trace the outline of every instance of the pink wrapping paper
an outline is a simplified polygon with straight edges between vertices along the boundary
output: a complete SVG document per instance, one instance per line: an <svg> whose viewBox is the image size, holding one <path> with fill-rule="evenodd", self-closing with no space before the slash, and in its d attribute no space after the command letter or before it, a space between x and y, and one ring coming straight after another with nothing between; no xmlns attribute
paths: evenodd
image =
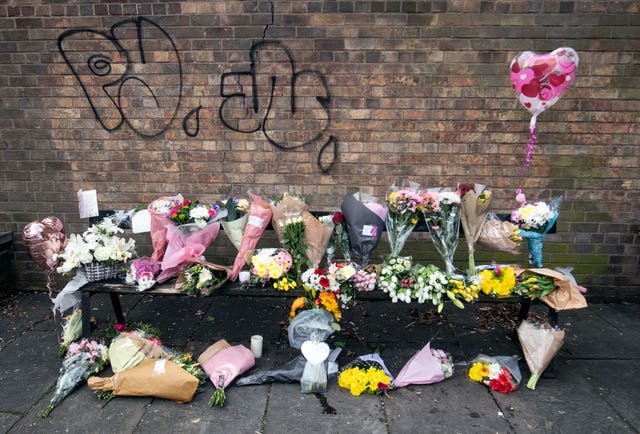
<svg viewBox="0 0 640 434"><path fill-rule="evenodd" d="M220 228L220 222L213 222L202 228L197 228L196 224L189 224L178 226L172 225L168 227L166 233L167 245L161 265L162 271L156 280L161 283L179 274L181 264L185 263L200 262L199 258L204 252L209 245L218 235Z"/></svg>
<svg viewBox="0 0 640 434"><path fill-rule="evenodd" d="M151 219L150 224L150 233L152 244L154 250L151 259L156 262L160 262L163 258L167 244L167 237L166 239L167 228L174 225L166 214L154 211L151 202L147 208L150 214ZM183 202L183 195L179 194L175 196L163 196L156 200L178 201Z"/></svg>
<svg viewBox="0 0 640 434"><path fill-rule="evenodd" d="M259 196L253 194L249 194L252 200L249 211L249 217L244 232L241 245L236 256L232 270L229 277L230 281L235 281L240 271L246 264L253 252L264 231L270 222L272 217L272 212L270 206Z"/></svg>
<svg viewBox="0 0 640 434"><path fill-rule="evenodd" d="M407 362L400 372L393 381L393 387L404 387L413 384L430 384L443 381L445 377L442 371L440 364L432 354L429 342Z"/></svg>
<svg viewBox="0 0 640 434"><path fill-rule="evenodd" d="M255 359L251 350L242 345L236 345L222 350L209 359L202 367L216 388L219 386L219 376L223 375L223 382L222 389L226 388L234 379L255 365Z"/></svg>

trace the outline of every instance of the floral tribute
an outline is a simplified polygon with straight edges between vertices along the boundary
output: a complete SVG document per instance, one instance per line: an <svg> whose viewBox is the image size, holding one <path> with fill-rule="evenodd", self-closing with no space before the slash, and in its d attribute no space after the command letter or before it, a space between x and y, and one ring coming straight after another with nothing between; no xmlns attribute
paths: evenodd
<svg viewBox="0 0 640 434"><path fill-rule="evenodd" d="M410 303L412 299L416 280L412 270L412 257L392 257L383 264L378 282L379 287L383 292L388 293L394 303L400 301Z"/></svg>
<svg viewBox="0 0 640 434"><path fill-rule="evenodd" d="M516 274L514 268L510 266L503 266L495 265L495 266L479 271L480 287L484 294L494 297L509 297L515 289L516 283Z"/></svg>
<svg viewBox="0 0 640 434"><path fill-rule="evenodd" d="M135 240L121 238L117 234L124 232L111 219L106 218L98 224L93 225L81 235L71 234L68 238L67 244L65 245L63 253L56 257L63 262L56 268L57 272L65 274L84 265L88 265L92 263L100 263L106 265L114 265L124 263L130 259L135 255Z"/></svg>
<svg viewBox="0 0 640 434"><path fill-rule="evenodd" d="M336 293L338 298L343 305L345 305L355 297L356 290L353 282L356 272L354 265L350 263L343 263L333 262L329 264L327 272L331 279L335 281L337 286Z"/></svg>
<svg viewBox="0 0 640 434"><path fill-rule="evenodd" d="M210 219L217 215L217 211L209 205L200 204L197 200L192 202L187 200L180 203L174 203L168 213L168 217L175 225L195 224L199 227L204 227Z"/></svg>
<svg viewBox="0 0 640 434"><path fill-rule="evenodd" d="M54 408L76 388L81 382L86 380L92 375L101 372L107 365L109 360L108 355L108 350L106 346L93 340L83 339L80 341L69 345L64 359L62 365L53 396L45 409L41 413L42 417L48 417Z"/></svg>
<svg viewBox="0 0 640 434"><path fill-rule="evenodd" d="M333 315L335 321L339 322L342 316L338 300L339 289L340 287L339 283L334 276L328 275L323 269L317 268L310 268L302 274L301 279L306 295L296 298L293 302L290 311L290 318L295 318L301 311L314 308L326 310Z"/></svg>
<svg viewBox="0 0 640 434"><path fill-rule="evenodd" d="M487 217L492 197L491 191L481 184L461 184L458 189L461 199L461 222L464 232L468 250L468 268L467 277L476 277L475 260L475 244L480 236Z"/></svg>
<svg viewBox="0 0 640 434"><path fill-rule="evenodd" d="M489 357L480 355L471 362L468 372L468 378L473 381L487 385L491 389L503 393L508 393L514 391L518 386L521 380L521 376L516 356L509 357L505 356Z"/></svg>
<svg viewBox="0 0 640 434"><path fill-rule="evenodd" d="M340 372L338 379L338 385L343 388L348 389L351 394L358 397L362 394L378 394L385 393L391 385L391 379L386 373L382 365L378 362L374 360L368 360L356 359L344 367Z"/></svg>
<svg viewBox="0 0 640 434"><path fill-rule="evenodd" d="M250 284L264 286L270 283L276 289L283 291L287 291L294 289L298 286L296 279L289 274L293 264L293 259L291 254L285 249L274 248L258 249L252 256L250 260L250 269L251 273Z"/></svg>
<svg viewBox="0 0 640 434"><path fill-rule="evenodd" d="M191 266L184 271L184 281L180 287L180 291L187 294L195 296L203 295L207 295L225 283L228 279L228 275L227 270L222 267L212 267L197 263Z"/></svg>
<svg viewBox="0 0 640 434"><path fill-rule="evenodd" d="M398 257L403 247L416 225L425 200L425 196L417 191L417 185L415 188L402 189L390 192L386 200L388 211L385 223L391 252L390 257Z"/></svg>
<svg viewBox="0 0 640 434"><path fill-rule="evenodd" d="M129 265L129 268L125 278L126 283L132 285L137 285L138 291L144 291L153 287L156 283L155 278L160 271L160 263L154 261L147 257L133 259Z"/></svg>
<svg viewBox="0 0 640 434"><path fill-rule="evenodd" d="M378 272L376 266L370 264L357 270L352 279L354 289L358 292L368 292L373 291L376 287L378 276Z"/></svg>
<svg viewBox="0 0 640 434"><path fill-rule="evenodd" d="M435 247L443 259L445 266L445 271L450 275L455 273L455 269L453 261L454 254L458 244L460 223L460 199L459 192L454 192L446 190L435 191L431 190L427 193L423 207L423 213L428 230Z"/></svg>

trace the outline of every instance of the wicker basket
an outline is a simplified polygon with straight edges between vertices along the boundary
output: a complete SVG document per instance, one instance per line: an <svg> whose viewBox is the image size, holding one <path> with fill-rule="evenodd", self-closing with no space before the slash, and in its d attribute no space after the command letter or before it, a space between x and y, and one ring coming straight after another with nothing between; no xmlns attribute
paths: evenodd
<svg viewBox="0 0 640 434"><path fill-rule="evenodd" d="M96 281L113 279L117 277L119 270L119 265L107 265L100 263L91 263L83 266L85 275L89 282L94 282Z"/></svg>

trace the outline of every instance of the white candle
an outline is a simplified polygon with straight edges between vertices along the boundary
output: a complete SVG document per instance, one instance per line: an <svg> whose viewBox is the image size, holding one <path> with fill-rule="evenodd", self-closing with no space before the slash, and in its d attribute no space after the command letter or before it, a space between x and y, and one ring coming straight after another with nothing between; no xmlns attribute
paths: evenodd
<svg viewBox="0 0 640 434"><path fill-rule="evenodd" d="M259 358L262 356L263 338L261 335L255 335L251 336L251 350L255 358Z"/></svg>
<svg viewBox="0 0 640 434"><path fill-rule="evenodd" d="M239 280L241 283L245 283L249 281L250 277L250 272L248 271L241 271L239 274Z"/></svg>

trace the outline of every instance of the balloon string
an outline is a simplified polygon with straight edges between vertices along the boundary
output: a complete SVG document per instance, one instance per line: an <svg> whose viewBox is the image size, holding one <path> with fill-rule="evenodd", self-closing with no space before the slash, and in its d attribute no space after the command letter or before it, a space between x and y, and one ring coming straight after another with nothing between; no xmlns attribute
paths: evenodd
<svg viewBox="0 0 640 434"><path fill-rule="evenodd" d="M530 126L530 133L529 138L527 144L527 148L521 170L519 182L516 192L516 198L522 198L522 200L519 200L521 207L525 204L524 196L521 196L522 192L521 186L523 182L526 170L530 165L532 161L533 155L535 149L538 144L538 139L535 133L535 123L536 117L534 116L531 121Z"/></svg>

